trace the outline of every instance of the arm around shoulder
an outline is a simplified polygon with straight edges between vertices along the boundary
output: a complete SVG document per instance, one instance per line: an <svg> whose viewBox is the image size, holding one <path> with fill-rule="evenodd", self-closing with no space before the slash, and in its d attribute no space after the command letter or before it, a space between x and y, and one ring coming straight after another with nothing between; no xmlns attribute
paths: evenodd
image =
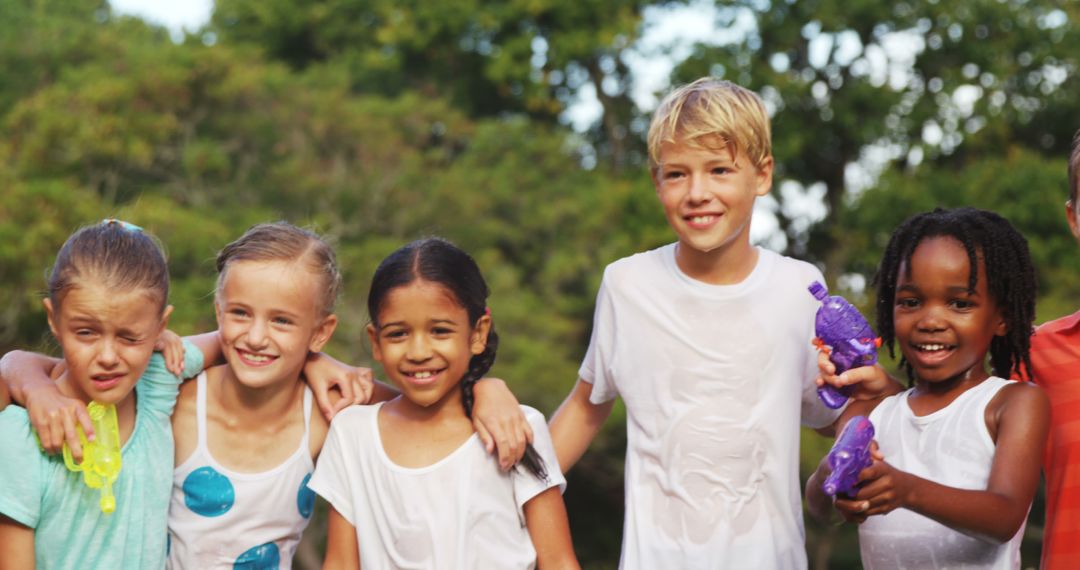
<svg viewBox="0 0 1080 570"><path fill-rule="evenodd" d="M15 350L7 353L0 360L0 378L9 392L11 399L17 403L25 405L28 393L36 388L55 386L51 376L54 369L61 361L60 359L26 351Z"/></svg>
<svg viewBox="0 0 1080 570"><path fill-rule="evenodd" d="M597 405L590 400L593 385L583 379L579 379L571 392L554 414L549 424L549 428L561 470L565 473L574 466L587 449L614 408L614 399Z"/></svg>
<svg viewBox="0 0 1080 570"><path fill-rule="evenodd" d="M194 335L184 337L184 340L194 345L203 354L203 369L208 368L225 362L222 348L221 348L219 331L215 331Z"/></svg>
<svg viewBox="0 0 1080 570"><path fill-rule="evenodd" d="M81 444L76 431L76 425L80 425L88 436L93 435L93 427L84 403L74 398L67 397L60 393L53 379L64 370L63 360L31 352L13 350L0 359L0 377L8 394L0 400L9 400L23 406L27 411L42 448L49 453L58 453L66 441L71 449L74 458L79 462L82 458Z"/></svg>

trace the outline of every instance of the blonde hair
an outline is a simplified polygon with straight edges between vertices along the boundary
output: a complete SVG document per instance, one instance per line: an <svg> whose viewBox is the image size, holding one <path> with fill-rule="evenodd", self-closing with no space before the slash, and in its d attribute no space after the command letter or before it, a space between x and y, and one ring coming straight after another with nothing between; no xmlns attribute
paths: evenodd
<svg viewBox="0 0 1080 570"><path fill-rule="evenodd" d="M322 280L322 299L318 307L325 316L332 313L342 284L342 279L333 249L318 235L311 231L297 227L286 221L259 224L250 228L238 239L224 247L217 256L216 265L218 271L217 292L220 296L229 265L235 261L303 261L312 272Z"/></svg>
<svg viewBox="0 0 1080 570"><path fill-rule="evenodd" d="M648 134L648 145L650 168L655 169L659 166L660 151L664 144L682 143L696 148L727 149L734 155L743 154L760 170L771 155L771 136L769 116L760 97L751 91L728 81L710 77L704 77L674 90L664 98L653 115Z"/></svg>

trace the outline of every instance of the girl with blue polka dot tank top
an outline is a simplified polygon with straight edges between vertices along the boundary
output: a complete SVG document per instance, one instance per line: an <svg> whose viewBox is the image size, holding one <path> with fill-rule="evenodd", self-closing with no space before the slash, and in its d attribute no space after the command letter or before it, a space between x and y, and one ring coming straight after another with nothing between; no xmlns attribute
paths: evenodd
<svg viewBox="0 0 1080 570"><path fill-rule="evenodd" d="M203 372L196 381L196 411L198 430L198 445L194 453L174 471L170 516L169 566L175 568L218 568L222 567L265 568L287 567L313 511L315 495L306 485L314 469L309 440L310 430L304 431L299 444L284 462L268 470L256 473L238 472L216 461L207 444L206 414L207 374ZM311 425L312 390L304 388L302 417L305 425Z"/></svg>
<svg viewBox="0 0 1080 570"><path fill-rule="evenodd" d="M312 515L314 495L306 486L329 425L322 414L311 414L312 396L301 374L333 334L338 319L331 311L341 282L333 250L315 234L283 222L257 225L219 252L215 308L224 363L210 368L194 382L182 385L172 421L175 444L175 466L169 514L168 567L200 569L227 568L288 568L303 531Z"/></svg>

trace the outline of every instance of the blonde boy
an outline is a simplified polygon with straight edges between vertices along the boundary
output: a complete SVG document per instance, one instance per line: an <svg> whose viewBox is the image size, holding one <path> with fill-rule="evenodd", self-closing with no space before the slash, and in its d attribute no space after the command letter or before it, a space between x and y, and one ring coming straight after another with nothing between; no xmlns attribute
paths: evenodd
<svg viewBox="0 0 1080 570"><path fill-rule="evenodd" d="M551 420L551 433L564 472L577 462L609 414L618 395L627 408L626 510L621 561L622 568L806 568L798 465L799 423L824 428L839 414L822 406L815 393L816 355L811 343L816 302L806 287L823 276L811 265L750 245L749 228L755 200L771 191L773 167L768 116L758 95L726 81L705 77L672 92L657 109L648 134L652 180L667 220L677 237L677 242L616 261L606 268L597 299L593 335L575 387Z"/></svg>

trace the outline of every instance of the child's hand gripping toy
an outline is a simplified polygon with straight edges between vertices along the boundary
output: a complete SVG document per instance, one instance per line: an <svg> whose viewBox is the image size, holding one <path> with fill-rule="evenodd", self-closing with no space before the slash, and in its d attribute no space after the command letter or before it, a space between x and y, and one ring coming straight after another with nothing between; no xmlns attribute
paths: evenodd
<svg viewBox="0 0 1080 570"><path fill-rule="evenodd" d="M870 445L875 433L872 423L865 416L854 416L846 425L826 458L832 471L822 485L823 493L834 497L838 494L851 495L858 482L859 473L872 463Z"/></svg>
<svg viewBox="0 0 1080 570"><path fill-rule="evenodd" d="M824 350L836 368L837 375L852 368L876 364L877 358L877 349L881 343L880 337L876 337L867 321L857 309L841 296L828 296L826 287L815 280L808 288L811 294L823 303L817 310L815 321L815 333L817 337L813 342L820 350ZM853 386L838 388L825 384L817 389L820 399L829 407L834 409L842 407L853 391Z"/></svg>
<svg viewBox="0 0 1080 570"><path fill-rule="evenodd" d="M102 512L108 514L115 511L116 503L112 488L113 483L117 480L122 466L122 459L117 414L115 405L92 402L86 408L92 421L96 440L89 442L80 426L77 430L83 450L83 461L77 465L74 461L69 448L65 443L63 450L63 455L66 467L73 472L82 472L84 482L89 488L100 489L101 495L100 505Z"/></svg>

